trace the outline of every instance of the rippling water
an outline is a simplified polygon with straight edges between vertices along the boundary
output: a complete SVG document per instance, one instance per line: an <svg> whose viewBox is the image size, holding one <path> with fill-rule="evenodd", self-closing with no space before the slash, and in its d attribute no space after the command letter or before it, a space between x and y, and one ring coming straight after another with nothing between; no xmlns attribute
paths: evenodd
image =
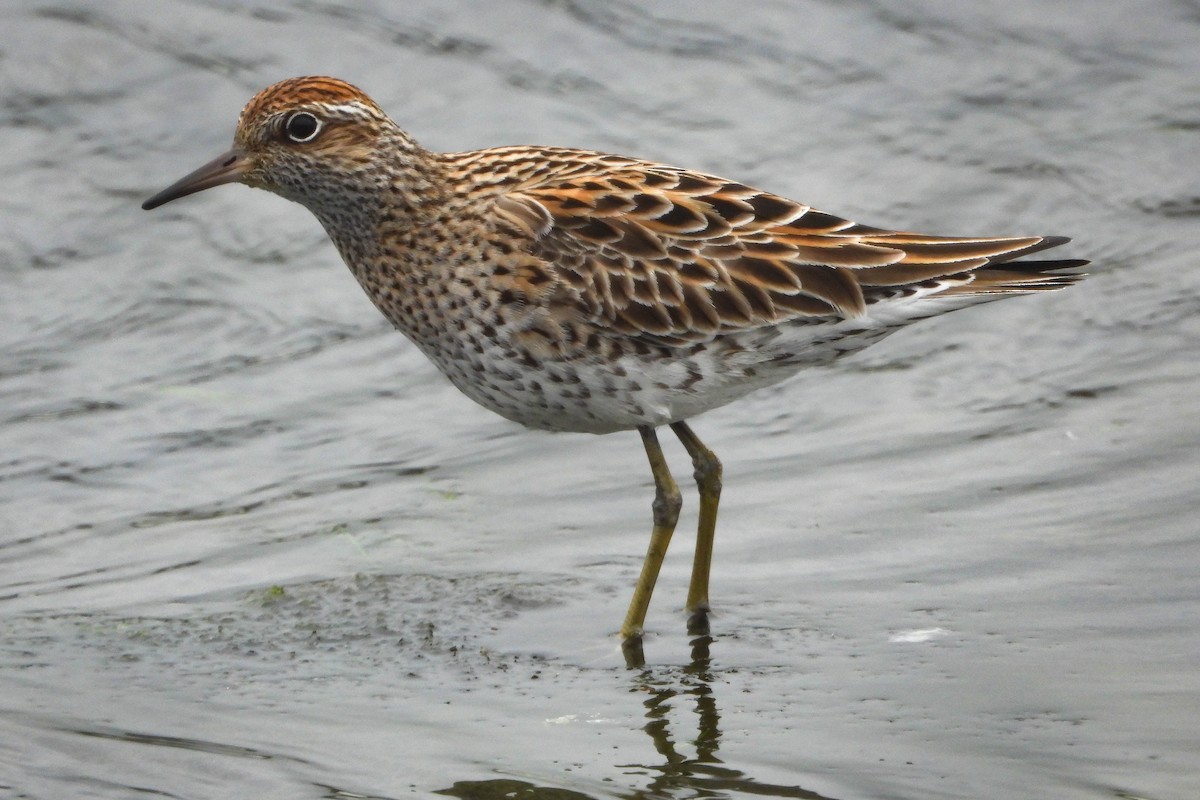
<svg viewBox="0 0 1200 800"><path fill-rule="evenodd" d="M0 165L0 797L532 797L1187 798L1199 795L1200 603L1197 224L1200 219L1200 10L1194 2L834 3L425 2L389 3L76 2L9 2L0 9ZM955 234L1068 234L1070 254L1096 260L1092 278L1062 294L1007 301L918 325L857 357L700 418L695 428L726 462L726 487L714 574L714 641L689 642L683 633L689 510L651 608L644 670L624 670L614 635L644 551L652 489L638 438L529 434L462 399L368 304L307 212L262 192L223 188L145 215L139 200L226 148L239 108L254 91L282 76L336 74L364 87L426 146L450 150L510 143L566 144L635 154L727 175L872 224Z"/></svg>

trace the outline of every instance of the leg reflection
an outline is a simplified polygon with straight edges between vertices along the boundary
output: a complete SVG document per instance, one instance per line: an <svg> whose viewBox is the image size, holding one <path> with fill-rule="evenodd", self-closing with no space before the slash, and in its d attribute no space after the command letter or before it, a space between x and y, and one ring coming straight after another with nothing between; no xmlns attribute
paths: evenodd
<svg viewBox="0 0 1200 800"><path fill-rule="evenodd" d="M645 770L652 776L646 787L633 796L651 798L689 796L721 796L732 793L810 800L830 800L826 796L795 786L773 784L757 781L746 773L725 765L718 756L721 736L720 719L711 665L710 646L713 640L705 635L692 640L692 661L683 668L643 668L632 683L634 692L647 695L643 703L647 723L643 726L663 764L619 765L625 768L633 767ZM679 722L678 714L689 707L696 718L696 734L689 742L678 744L672 732L672 721ZM694 756L687 756L688 749L694 751Z"/></svg>

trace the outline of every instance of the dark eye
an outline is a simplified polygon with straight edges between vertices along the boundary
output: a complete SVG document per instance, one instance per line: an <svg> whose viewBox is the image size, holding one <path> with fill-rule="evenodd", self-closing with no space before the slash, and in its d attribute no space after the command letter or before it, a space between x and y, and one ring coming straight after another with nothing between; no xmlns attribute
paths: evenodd
<svg viewBox="0 0 1200 800"><path fill-rule="evenodd" d="M285 133L290 140L301 143L310 141L315 138L321 129L321 123L313 114L306 112L298 112L291 115L285 123Z"/></svg>

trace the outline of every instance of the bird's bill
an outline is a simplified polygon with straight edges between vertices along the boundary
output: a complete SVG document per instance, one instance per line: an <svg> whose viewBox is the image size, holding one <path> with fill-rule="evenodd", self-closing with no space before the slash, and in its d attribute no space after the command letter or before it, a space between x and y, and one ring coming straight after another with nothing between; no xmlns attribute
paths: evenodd
<svg viewBox="0 0 1200 800"><path fill-rule="evenodd" d="M250 160L244 152L237 148L233 148L215 159L197 169L148 199L142 205L143 209L150 210L173 200L216 186L240 181L250 167Z"/></svg>

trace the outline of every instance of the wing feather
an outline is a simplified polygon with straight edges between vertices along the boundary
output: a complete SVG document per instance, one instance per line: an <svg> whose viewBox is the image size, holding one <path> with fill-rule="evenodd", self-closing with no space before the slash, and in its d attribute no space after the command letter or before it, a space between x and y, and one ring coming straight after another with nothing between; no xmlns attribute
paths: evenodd
<svg viewBox="0 0 1200 800"><path fill-rule="evenodd" d="M557 302L574 302L576 316L604 323L624 335L674 341L699 341L730 332L806 318L853 318L866 314L870 305L909 287L960 294L1008 294L1059 288L1080 276L1055 272L1084 263L1075 261L1011 262L1015 258L1066 242L1064 237L955 237L933 236L869 227L733 181L629 158L544 147L538 171L509 180L493 201L498 220L526 236L530 251L572 291L547 294ZM518 151L521 164L535 163L520 147L475 153L471 170L490 169L512 174Z"/></svg>

